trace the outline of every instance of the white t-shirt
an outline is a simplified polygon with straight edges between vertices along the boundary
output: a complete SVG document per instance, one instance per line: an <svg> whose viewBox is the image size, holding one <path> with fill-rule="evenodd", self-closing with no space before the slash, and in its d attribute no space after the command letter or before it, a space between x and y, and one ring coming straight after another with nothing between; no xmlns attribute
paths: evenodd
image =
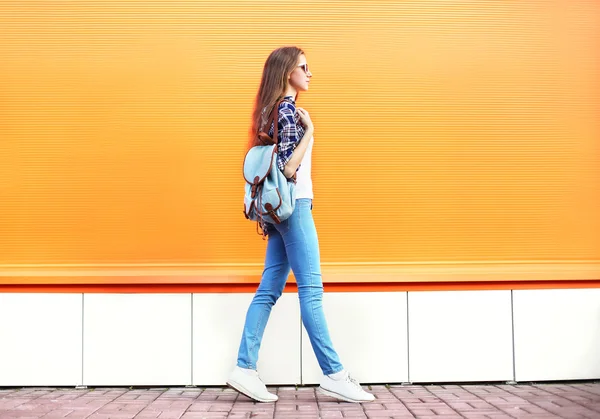
<svg viewBox="0 0 600 419"><path fill-rule="evenodd" d="M313 199L313 191L311 173L312 157L312 153L314 138L311 137L309 144L304 155L300 166L296 174L296 199L306 198Z"/></svg>

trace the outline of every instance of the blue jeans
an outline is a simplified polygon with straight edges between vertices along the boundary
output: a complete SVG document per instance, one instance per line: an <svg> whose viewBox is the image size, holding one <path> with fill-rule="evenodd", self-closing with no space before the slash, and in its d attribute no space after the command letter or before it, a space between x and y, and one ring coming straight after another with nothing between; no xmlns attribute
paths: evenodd
<svg viewBox="0 0 600 419"><path fill-rule="evenodd" d="M327 375L341 371L343 367L331 341L322 306L323 286L320 267L320 257L317 233L312 215L312 199L298 199L292 216L278 225L269 225L265 266L260 284L247 312L246 319L238 355L237 365L243 368L256 369L262 337L273 306L282 294L291 268L294 273L298 288L302 320L319 364L323 373Z"/></svg>

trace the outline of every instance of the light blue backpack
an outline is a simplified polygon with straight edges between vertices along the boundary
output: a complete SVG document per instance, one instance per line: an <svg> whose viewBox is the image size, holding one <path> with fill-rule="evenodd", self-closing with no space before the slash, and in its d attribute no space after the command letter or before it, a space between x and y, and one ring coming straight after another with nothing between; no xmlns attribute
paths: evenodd
<svg viewBox="0 0 600 419"><path fill-rule="evenodd" d="M244 160L243 171L245 181L244 214L247 219L258 222L259 234L265 234L265 223L278 224L290 217L295 208L295 178L289 179L278 169L277 162L278 114L279 102L273 109L272 119L274 127L273 139L261 132L258 137L267 144L252 147L247 153Z"/></svg>

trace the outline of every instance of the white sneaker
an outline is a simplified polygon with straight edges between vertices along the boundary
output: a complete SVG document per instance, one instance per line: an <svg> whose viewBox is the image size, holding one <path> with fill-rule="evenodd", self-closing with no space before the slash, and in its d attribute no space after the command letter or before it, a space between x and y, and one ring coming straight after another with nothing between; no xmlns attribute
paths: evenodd
<svg viewBox="0 0 600 419"><path fill-rule="evenodd" d="M278 400L278 396L269 392L264 384L259 377L257 371L236 366L230 375L226 384L250 398L260 402L274 402Z"/></svg>
<svg viewBox="0 0 600 419"><path fill-rule="evenodd" d="M371 394L363 390L359 382L351 377L346 370L344 370L335 374L327 375L322 378L319 389L320 392L328 396L341 400L354 403L369 402L373 401L376 398Z"/></svg>

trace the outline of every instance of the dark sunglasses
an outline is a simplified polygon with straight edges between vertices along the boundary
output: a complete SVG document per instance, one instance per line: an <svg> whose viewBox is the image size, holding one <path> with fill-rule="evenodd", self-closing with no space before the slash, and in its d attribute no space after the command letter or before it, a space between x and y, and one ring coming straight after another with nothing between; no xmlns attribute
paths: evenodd
<svg viewBox="0 0 600 419"><path fill-rule="evenodd" d="M301 68L302 68L305 73L305 74L309 74L310 71L309 70L308 64L301 64L297 66Z"/></svg>

